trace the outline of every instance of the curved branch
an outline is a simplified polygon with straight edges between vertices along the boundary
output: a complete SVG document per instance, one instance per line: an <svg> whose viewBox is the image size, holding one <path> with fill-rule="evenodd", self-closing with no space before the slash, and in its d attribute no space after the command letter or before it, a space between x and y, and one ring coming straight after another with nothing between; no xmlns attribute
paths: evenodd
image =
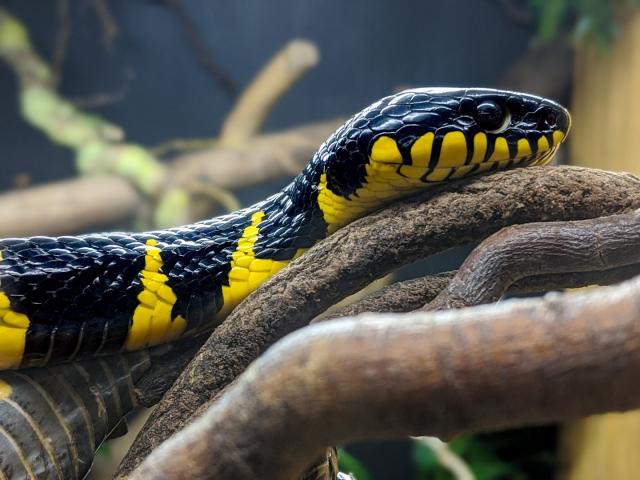
<svg viewBox="0 0 640 480"><path fill-rule="evenodd" d="M532 167L448 184L445 189L433 189L414 198L400 202L351 224L315 246L248 297L211 336L163 399L138 437L121 467L120 474L128 473L157 445L184 426L196 410L238 375L269 346L283 336L307 324L310 320L341 299L361 289L373 280L400 266L454 246L481 239L509 224L529 222L591 218L640 207L640 180L630 175L571 167L538 168Z"/></svg>
<svg viewBox="0 0 640 480"><path fill-rule="evenodd" d="M564 420L612 410L624 410L640 406L640 384L636 381L640 367L640 278L620 285L579 294L554 296L444 312L416 312L399 316L373 315L321 323L292 334L257 360L207 413L155 450L130 477L163 479L246 478L276 479L293 478L329 444L340 444L357 439L407 436L427 433L447 436L455 433Z"/></svg>
<svg viewBox="0 0 640 480"><path fill-rule="evenodd" d="M313 322L322 321L373 312L382 313L404 313L420 309L433 300L446 289L450 282L457 272L452 271L394 283L355 302L327 316L322 316ZM539 275L523 278L509 286L508 293L515 294L539 293L562 289L577 288L594 285L606 286L621 282L640 274L640 263L599 271L571 272L557 274ZM483 299L478 303L488 303L488 299Z"/></svg>
<svg viewBox="0 0 640 480"><path fill-rule="evenodd" d="M629 213L579 221L564 222L531 223L506 228L488 238L470 254L446 288L424 308L430 310L458 308L496 301L518 280L536 275L578 272L595 272L640 263L640 210Z"/></svg>
<svg viewBox="0 0 640 480"><path fill-rule="evenodd" d="M220 138L221 144L233 147L245 147L248 140L258 133L267 116L279 98L291 88L303 74L319 63L319 52L316 46L312 42L304 40L293 40L280 50L264 67L242 94L231 112L227 117L222 127Z"/></svg>
<svg viewBox="0 0 640 480"><path fill-rule="evenodd" d="M323 315L319 318L312 323L373 312L382 313L404 313L419 309L427 302L433 300L449 283L454 276L456 272L452 271L394 283L390 284L371 294L332 313Z"/></svg>

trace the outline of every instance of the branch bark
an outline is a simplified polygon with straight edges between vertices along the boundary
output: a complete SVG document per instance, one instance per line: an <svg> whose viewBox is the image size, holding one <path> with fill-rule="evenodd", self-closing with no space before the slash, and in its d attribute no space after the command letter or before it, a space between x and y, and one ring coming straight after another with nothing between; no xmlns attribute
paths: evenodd
<svg viewBox="0 0 640 480"><path fill-rule="evenodd" d="M313 323L339 318L373 312L382 313L405 313L420 309L433 300L446 289L450 282L457 272L452 271L394 283L378 291L331 314L313 321ZM570 272L558 274L538 275L522 278L511 285L507 292L511 294L522 294L539 293L562 289L578 288L595 285L606 286L621 282L640 274L640 264L637 263L600 271ZM484 298L479 303L488 303L488 299Z"/></svg>
<svg viewBox="0 0 640 480"><path fill-rule="evenodd" d="M431 310L458 308L496 301L518 280L536 275L578 272L595 272L640 263L640 210L608 217L569 222L530 223L506 228L490 237L471 253L447 287L432 301L424 309Z"/></svg>
<svg viewBox="0 0 640 480"><path fill-rule="evenodd" d="M206 414L155 450L132 475L131 479L230 478L293 479L329 444L339 444L363 438L397 437L427 433L448 436L456 433L559 421L612 410L625 410L640 406L640 384L636 381L640 367L640 278L620 285L578 294L548 297L445 312L417 312L400 316L366 316L317 324L289 336L256 361Z"/></svg>
<svg viewBox="0 0 640 480"><path fill-rule="evenodd" d="M446 191L435 189L396 204L351 224L317 245L249 296L211 336L163 399L121 465L120 476L130 472L152 450L170 435L185 426L193 413L239 374L269 346L283 336L304 325L331 305L393 269L450 247L482 239L509 224L537 221L570 220L598 217L640 207L640 181L631 175L568 167L540 168L533 167L447 184Z"/></svg>

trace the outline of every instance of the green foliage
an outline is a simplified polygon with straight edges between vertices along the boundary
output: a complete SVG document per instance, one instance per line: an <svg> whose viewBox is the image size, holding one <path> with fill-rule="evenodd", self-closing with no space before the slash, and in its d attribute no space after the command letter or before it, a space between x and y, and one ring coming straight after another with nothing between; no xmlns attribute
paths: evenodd
<svg viewBox="0 0 640 480"><path fill-rule="evenodd" d="M596 42L600 48L605 49L615 40L619 33L619 27L616 21L616 11L620 8L635 6L640 6L640 0L528 0L529 5L534 13L537 22L538 34L540 38L546 41L554 39L562 32L569 31L576 40L587 39Z"/></svg>
<svg viewBox="0 0 640 480"><path fill-rule="evenodd" d="M451 452L461 458L473 473L475 480L524 480L542 478L553 478L556 467L557 429L552 425L519 429L457 436L447 444ZM379 456L387 457L383 444L371 446L369 450L363 449L361 444L359 449L361 457L356 459L347 451L350 447L339 449L339 466L341 471L353 474L357 480L374 480L380 478L391 478L389 471L379 472L372 470L369 463ZM423 442L417 440L409 444L409 452L414 473L413 480L454 480L452 474L442 466L433 451Z"/></svg>
<svg viewBox="0 0 640 480"><path fill-rule="evenodd" d="M339 453L338 457L339 461L339 471L351 474L357 480L372 480L372 478L365 466L360 461L343 449L339 449Z"/></svg>
<svg viewBox="0 0 640 480"><path fill-rule="evenodd" d="M526 480L526 475L511 463L506 462L498 457L495 443L480 440L474 436L460 436L448 443L450 450L464 460L475 475L476 480L500 480L504 479L519 480ZM413 455L416 472L416 480L455 480L450 472L441 466L433 451L423 443L416 441L413 446Z"/></svg>

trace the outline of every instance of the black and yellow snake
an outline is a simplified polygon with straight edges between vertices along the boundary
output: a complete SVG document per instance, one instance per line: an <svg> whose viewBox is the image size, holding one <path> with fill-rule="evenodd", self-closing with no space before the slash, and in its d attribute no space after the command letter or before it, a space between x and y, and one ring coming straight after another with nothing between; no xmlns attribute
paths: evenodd
<svg viewBox="0 0 640 480"><path fill-rule="evenodd" d="M8 239L0 241L0 369L37 367L89 357L145 349L215 325L255 288L311 246L344 225L392 200L436 183L503 169L548 163L571 126L568 112L555 102L531 95L490 89L411 89L375 102L345 123L319 148L303 171L283 190L260 203L234 213L182 227L143 233L106 233L78 236ZM119 375L109 371L119 365L95 359L95 378L84 366L76 366L75 379L66 365L4 374L0 379L0 478L78 478L87 471L93 449L110 429L98 411L110 412L107 403L81 397L91 381L113 391L113 377L125 378L130 386L137 376L128 365ZM82 435L92 435L82 454L76 432L64 418L75 415L82 424ZM122 415L133 404L117 398L113 393L114 408ZM65 447L46 445L57 427ZM25 437L40 445L39 455L32 457ZM73 456L85 458L83 465L65 463ZM69 386L64 393L51 391L61 382Z"/></svg>

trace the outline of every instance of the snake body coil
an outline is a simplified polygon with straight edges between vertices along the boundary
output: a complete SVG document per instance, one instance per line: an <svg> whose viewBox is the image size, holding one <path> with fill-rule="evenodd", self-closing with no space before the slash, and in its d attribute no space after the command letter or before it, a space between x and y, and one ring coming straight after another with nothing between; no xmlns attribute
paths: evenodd
<svg viewBox="0 0 640 480"><path fill-rule="evenodd" d="M94 450L136 403L132 386L153 360L144 351L110 358L90 358L68 365L49 365L98 355L136 350L163 343L214 325L255 288L306 249L335 230L392 199L409 194L430 185L483 172L547 163L569 130L569 112L552 101L525 94L487 89L414 89L382 99L351 118L322 145L306 167L284 190L260 203L236 213L174 229L142 233L110 233L52 238L40 237L0 240L0 369L35 368L0 373L0 478L81 478L88 472Z"/></svg>

